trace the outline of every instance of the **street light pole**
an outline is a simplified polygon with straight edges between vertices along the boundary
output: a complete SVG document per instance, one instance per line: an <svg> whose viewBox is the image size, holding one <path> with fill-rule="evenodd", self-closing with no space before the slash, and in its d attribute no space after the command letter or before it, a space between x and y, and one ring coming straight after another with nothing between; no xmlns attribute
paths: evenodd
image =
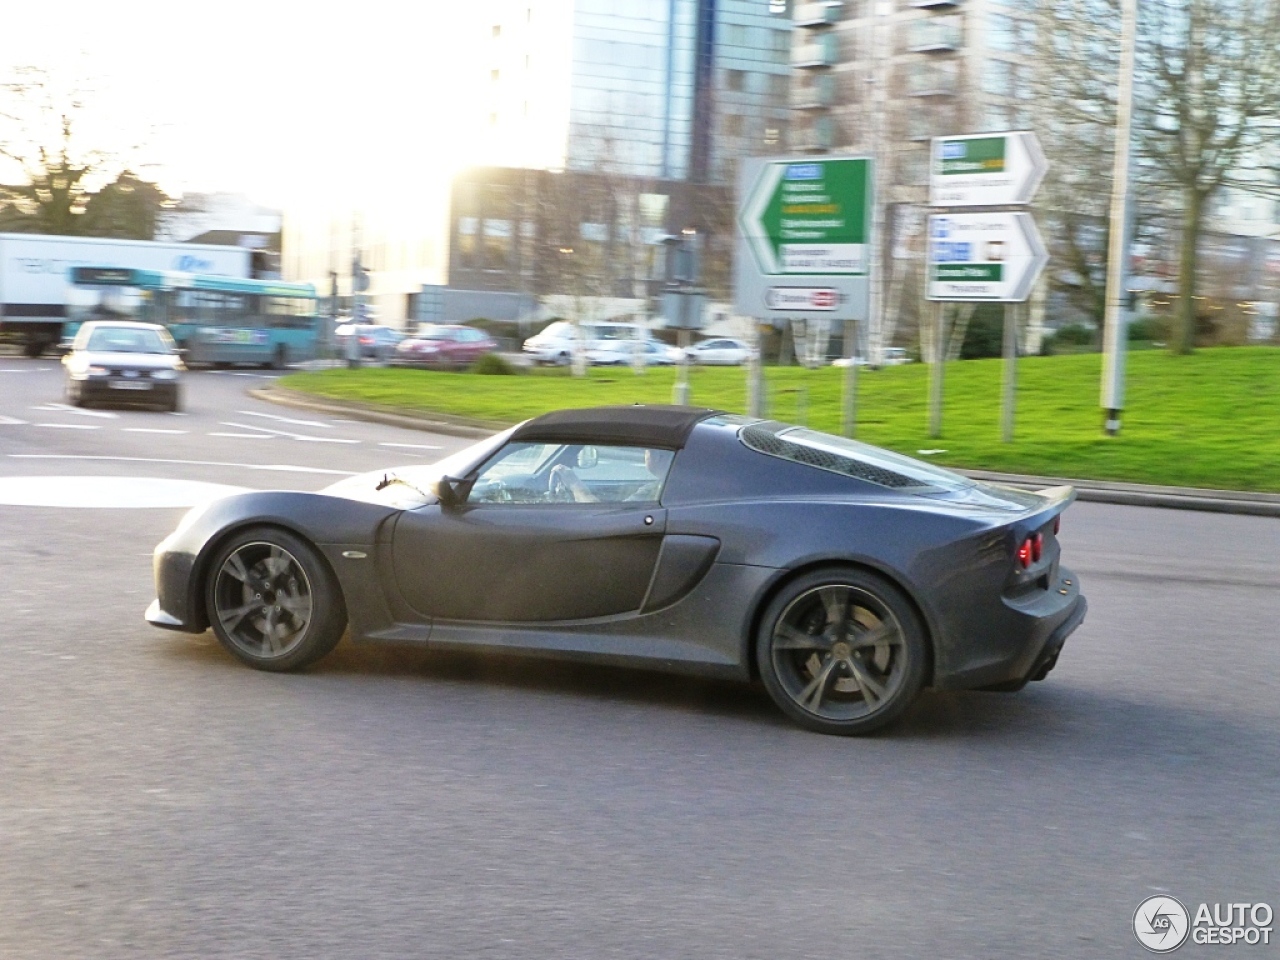
<svg viewBox="0 0 1280 960"><path fill-rule="evenodd" d="M1122 0L1121 51L1119 70L1113 182L1109 215L1109 242L1103 337L1103 375L1101 387L1101 405L1105 411L1104 431L1109 437L1119 433L1124 402L1124 373L1128 315L1126 281L1128 272L1130 229L1130 146L1136 34L1137 0Z"/></svg>

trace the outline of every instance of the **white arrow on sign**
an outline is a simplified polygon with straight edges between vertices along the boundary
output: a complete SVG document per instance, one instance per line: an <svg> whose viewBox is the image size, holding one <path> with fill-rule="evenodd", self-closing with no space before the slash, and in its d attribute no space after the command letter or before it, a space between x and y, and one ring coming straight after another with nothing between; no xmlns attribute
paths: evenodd
<svg viewBox="0 0 1280 960"><path fill-rule="evenodd" d="M1033 198L1047 170L1047 161L1033 132L1020 131L934 138L932 142L930 190L930 205L944 207L1024 205Z"/></svg>
<svg viewBox="0 0 1280 960"><path fill-rule="evenodd" d="M932 215L929 219L929 243L927 259L928 299L939 301L973 301L1024 302L1048 260L1048 255L1031 214L1023 212L995 212L991 213L964 213Z"/></svg>

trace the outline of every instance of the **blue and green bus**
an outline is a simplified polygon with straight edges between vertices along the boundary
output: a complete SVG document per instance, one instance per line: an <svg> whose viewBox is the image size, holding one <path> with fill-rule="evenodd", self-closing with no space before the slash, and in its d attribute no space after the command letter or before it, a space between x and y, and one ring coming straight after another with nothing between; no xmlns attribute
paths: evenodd
<svg viewBox="0 0 1280 960"><path fill-rule="evenodd" d="M80 324L88 320L127 319L166 325L189 364L249 363L281 368L289 363L315 358L320 346L320 334L327 319L319 315L315 287L307 284L112 267L73 267L70 272L70 292L64 336L73 336Z"/></svg>

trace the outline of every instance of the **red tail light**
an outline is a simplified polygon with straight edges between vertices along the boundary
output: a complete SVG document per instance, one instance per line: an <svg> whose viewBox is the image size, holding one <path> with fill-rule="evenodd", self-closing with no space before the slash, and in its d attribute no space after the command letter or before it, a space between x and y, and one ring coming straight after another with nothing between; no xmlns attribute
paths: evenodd
<svg viewBox="0 0 1280 960"><path fill-rule="evenodd" d="M1028 568L1032 562L1032 540L1029 538L1024 540L1017 550L1017 557L1023 568Z"/></svg>

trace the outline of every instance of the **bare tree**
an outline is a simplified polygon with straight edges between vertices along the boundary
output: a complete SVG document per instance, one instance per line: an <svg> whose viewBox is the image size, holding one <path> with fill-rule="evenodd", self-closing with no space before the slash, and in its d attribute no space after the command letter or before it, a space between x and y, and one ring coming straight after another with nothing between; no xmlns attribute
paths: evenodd
<svg viewBox="0 0 1280 960"><path fill-rule="evenodd" d="M1136 182L1147 213L1158 214L1166 206L1174 206L1180 243L1178 274L1179 303L1171 349L1188 353L1194 344L1197 255L1211 201L1225 187L1275 192L1274 183L1265 169L1265 151L1280 122L1280 0L1152 0L1140 7L1135 105ZM1083 304L1097 314L1103 280L1094 258L1107 255L1085 232L1104 220L1109 175L1118 42L1118 7L1114 0L1067 0L1041 12L1043 106L1051 120L1046 148L1053 162L1048 202L1058 213L1058 249L1079 284Z"/></svg>
<svg viewBox="0 0 1280 960"><path fill-rule="evenodd" d="M139 237L149 223L153 233L156 213L169 200L158 188L128 171L128 158L139 151L137 145L118 152L85 143L81 131L95 95L86 81L77 81L67 89L45 70L30 66L18 68L0 87L0 161L4 161L4 179L13 176L13 182L0 182L0 229L21 232L123 236L151 239L151 234Z"/></svg>

